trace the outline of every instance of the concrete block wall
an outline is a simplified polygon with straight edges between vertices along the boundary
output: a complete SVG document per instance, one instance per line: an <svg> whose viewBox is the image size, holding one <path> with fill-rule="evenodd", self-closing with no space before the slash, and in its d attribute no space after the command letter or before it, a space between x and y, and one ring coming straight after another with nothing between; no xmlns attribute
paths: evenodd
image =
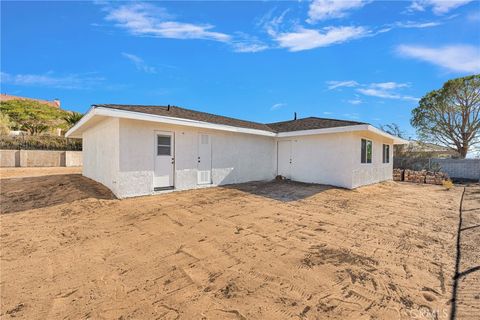
<svg viewBox="0 0 480 320"><path fill-rule="evenodd" d="M459 178L476 180L480 180L480 159L431 159L431 163L437 163L440 167L442 172L446 173L452 178Z"/></svg>
<svg viewBox="0 0 480 320"><path fill-rule="evenodd" d="M20 167L61 167L65 166L65 153L57 151L30 150L20 150Z"/></svg>
<svg viewBox="0 0 480 320"><path fill-rule="evenodd" d="M0 150L0 167L66 167L82 166L82 151L56 151L34 150Z"/></svg>
<svg viewBox="0 0 480 320"><path fill-rule="evenodd" d="M0 150L0 167L19 167L20 165L20 151L18 150Z"/></svg>
<svg viewBox="0 0 480 320"><path fill-rule="evenodd" d="M82 152L80 151L65 151L65 166L68 167L79 167L83 165L82 158Z"/></svg>

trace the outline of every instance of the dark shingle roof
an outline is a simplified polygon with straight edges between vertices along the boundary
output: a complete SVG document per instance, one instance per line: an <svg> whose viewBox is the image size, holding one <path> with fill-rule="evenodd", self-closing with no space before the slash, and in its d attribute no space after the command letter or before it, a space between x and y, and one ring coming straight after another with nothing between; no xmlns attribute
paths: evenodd
<svg viewBox="0 0 480 320"><path fill-rule="evenodd" d="M276 132L285 132L305 130L320 129L336 127L340 127L356 125L365 124L365 123L354 121L332 119L312 117L307 118L266 124Z"/></svg>
<svg viewBox="0 0 480 320"><path fill-rule="evenodd" d="M191 110L175 106L156 106L134 105L100 104L92 106L143 113L178 118L200 121L217 124L275 132L283 132L305 130L319 129L357 125L365 123L354 121L330 119L311 117L294 120L265 124L242 120Z"/></svg>
<svg viewBox="0 0 480 320"><path fill-rule="evenodd" d="M271 128L264 124L232 118L196 111L174 106L153 106L131 105L98 104L93 107L102 107L121 110L145 113L148 114L172 117L200 121L217 124L226 125L237 127L269 131L274 132Z"/></svg>

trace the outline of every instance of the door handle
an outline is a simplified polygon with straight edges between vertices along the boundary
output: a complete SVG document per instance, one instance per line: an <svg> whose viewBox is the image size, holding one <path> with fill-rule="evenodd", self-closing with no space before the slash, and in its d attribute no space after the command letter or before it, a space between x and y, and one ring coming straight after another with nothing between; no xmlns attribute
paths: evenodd
<svg viewBox="0 0 480 320"><path fill-rule="evenodd" d="M198 157L198 163L202 162L200 161L200 157Z"/></svg>
<svg viewBox="0 0 480 320"><path fill-rule="evenodd" d="M175 162L175 158L172 158L171 161L172 164L176 163Z"/></svg>

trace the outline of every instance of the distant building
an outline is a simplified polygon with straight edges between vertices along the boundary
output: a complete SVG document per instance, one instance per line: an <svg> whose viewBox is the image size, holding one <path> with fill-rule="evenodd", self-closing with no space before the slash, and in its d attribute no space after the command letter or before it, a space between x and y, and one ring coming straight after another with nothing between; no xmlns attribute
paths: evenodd
<svg viewBox="0 0 480 320"><path fill-rule="evenodd" d="M0 101L19 100L26 100L35 101L41 103L47 104L53 107L59 108L61 107L61 103L59 99L55 99L51 101L47 100L36 99L32 98L16 96L7 94L5 93L1 93L0 96Z"/></svg>

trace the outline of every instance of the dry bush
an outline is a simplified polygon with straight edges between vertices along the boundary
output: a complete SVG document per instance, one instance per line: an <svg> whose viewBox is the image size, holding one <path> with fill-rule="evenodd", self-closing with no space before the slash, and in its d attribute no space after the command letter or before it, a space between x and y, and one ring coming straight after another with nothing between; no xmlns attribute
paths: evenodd
<svg viewBox="0 0 480 320"><path fill-rule="evenodd" d="M443 185L442 183L443 187L447 190L450 190L454 185L452 181L450 179L443 181Z"/></svg>

